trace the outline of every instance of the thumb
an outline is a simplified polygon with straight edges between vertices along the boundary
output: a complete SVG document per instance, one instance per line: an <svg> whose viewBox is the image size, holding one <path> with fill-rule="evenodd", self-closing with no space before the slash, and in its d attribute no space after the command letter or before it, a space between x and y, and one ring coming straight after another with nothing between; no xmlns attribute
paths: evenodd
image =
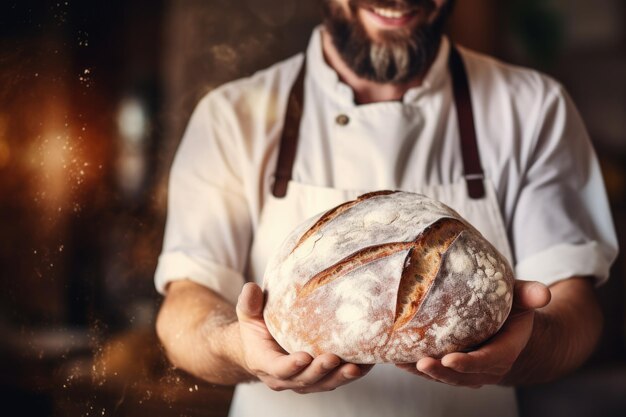
<svg viewBox="0 0 626 417"><path fill-rule="evenodd" d="M539 282L533 281L516 280L515 284L513 308L519 310L527 310L540 308L546 306L550 301L551 297L551 293L547 286Z"/></svg>
<svg viewBox="0 0 626 417"><path fill-rule="evenodd" d="M249 282L244 285L238 299L236 308L238 319L241 321L263 319L262 314L264 301L263 298L263 293L261 289L257 284Z"/></svg>

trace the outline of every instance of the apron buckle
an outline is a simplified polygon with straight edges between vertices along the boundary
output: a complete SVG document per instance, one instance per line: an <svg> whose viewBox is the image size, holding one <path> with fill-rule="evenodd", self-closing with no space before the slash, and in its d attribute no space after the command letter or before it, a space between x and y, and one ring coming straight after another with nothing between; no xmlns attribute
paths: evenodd
<svg viewBox="0 0 626 417"><path fill-rule="evenodd" d="M470 198L475 199L482 199L485 195L484 181L485 177L483 173L476 173L472 174L463 175L466 181L468 193Z"/></svg>

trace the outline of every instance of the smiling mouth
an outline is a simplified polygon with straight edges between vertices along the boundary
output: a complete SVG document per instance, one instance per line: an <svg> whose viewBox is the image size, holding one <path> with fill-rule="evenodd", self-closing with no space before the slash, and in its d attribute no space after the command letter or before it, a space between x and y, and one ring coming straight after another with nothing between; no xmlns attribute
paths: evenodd
<svg viewBox="0 0 626 417"><path fill-rule="evenodd" d="M370 7L361 8L369 17L373 22L379 26L390 28L395 27L401 27L406 25L413 21L414 18L420 13L420 9L402 9L378 7L370 6Z"/></svg>
<svg viewBox="0 0 626 417"><path fill-rule="evenodd" d="M369 10L380 17L388 19L400 19L408 17L417 13L413 10L400 10L388 8L370 7Z"/></svg>

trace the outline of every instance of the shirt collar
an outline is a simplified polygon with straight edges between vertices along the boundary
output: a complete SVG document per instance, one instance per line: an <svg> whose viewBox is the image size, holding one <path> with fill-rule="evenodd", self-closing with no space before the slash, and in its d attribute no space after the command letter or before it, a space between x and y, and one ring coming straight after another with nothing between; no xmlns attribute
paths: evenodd
<svg viewBox="0 0 626 417"><path fill-rule="evenodd" d="M338 75L334 69L328 65L323 55L322 42L322 34L323 26L319 25L314 30L310 40L306 54L307 56L307 72L320 84L327 94L331 94L337 99L348 104L354 104L354 98L352 89L346 84L340 80ZM437 55L421 85L407 90L403 98L403 103L407 104L415 101L426 92L438 88L448 77L447 65L450 47L450 43L447 37L443 35Z"/></svg>
<svg viewBox="0 0 626 417"><path fill-rule="evenodd" d="M323 25L319 25L314 30L307 49L307 73L324 89L326 94L330 94L337 99L348 104L354 103L353 91L348 85L342 82L334 69L328 65L323 55L322 36Z"/></svg>

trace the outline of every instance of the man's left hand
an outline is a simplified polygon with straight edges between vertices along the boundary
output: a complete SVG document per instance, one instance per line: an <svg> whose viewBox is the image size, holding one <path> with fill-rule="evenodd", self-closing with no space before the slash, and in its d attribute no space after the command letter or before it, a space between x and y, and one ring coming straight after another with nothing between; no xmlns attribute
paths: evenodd
<svg viewBox="0 0 626 417"><path fill-rule="evenodd" d="M466 353L453 352L440 359L423 358L416 363L408 364L397 364L398 367L426 378L451 385L478 388L484 385L502 383L527 344L532 334L535 310L545 306L550 302L551 294L549 289L543 284L536 282L517 280L515 284L513 305L511 313L497 334L485 344L476 350Z"/></svg>

